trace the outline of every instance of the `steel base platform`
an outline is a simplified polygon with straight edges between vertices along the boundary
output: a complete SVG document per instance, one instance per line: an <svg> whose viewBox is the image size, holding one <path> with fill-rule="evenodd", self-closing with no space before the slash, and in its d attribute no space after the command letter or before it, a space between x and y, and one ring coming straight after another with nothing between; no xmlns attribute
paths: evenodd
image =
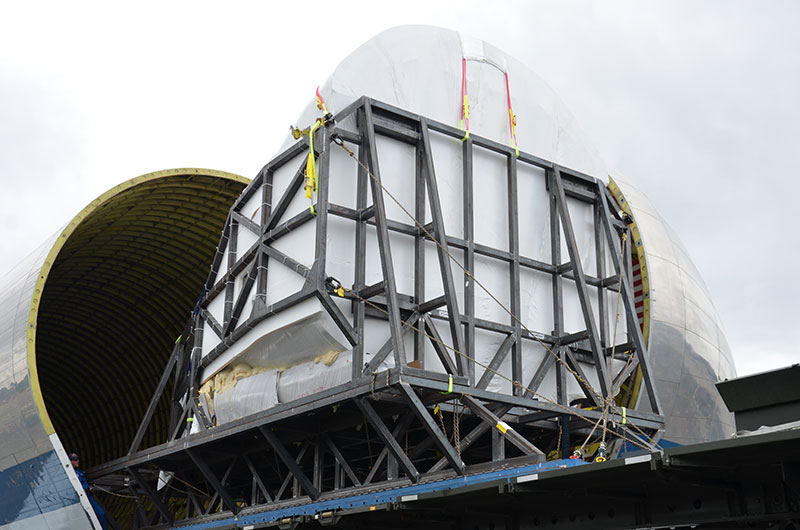
<svg viewBox="0 0 800 530"><path fill-rule="evenodd" d="M469 387L465 378L405 367L388 370L224 425L146 449L89 470L90 479L117 495L142 496L147 502L133 502L127 509L136 520L135 528L204 521L224 514L237 515L245 509L274 510L289 505L318 502L322 499L358 496L375 490L414 485L533 464L552 466L534 444L553 450L545 445L551 436L541 425L558 422L563 412L554 406L551 414L531 413L529 398L508 395L499 403L495 394ZM585 410L585 422L574 418L570 421L572 436L586 436L603 411ZM627 419L646 428L658 426L657 416L633 410ZM170 483L159 491L155 487L158 472L169 472ZM438 421L429 411L438 403ZM479 399L493 397L492 403L484 406ZM497 424L506 426L501 436Z"/></svg>
<svg viewBox="0 0 800 530"><path fill-rule="evenodd" d="M800 527L800 428L703 444L665 449L662 454L641 451L616 460L590 464L577 460L562 460L528 465L507 461L507 468L481 472L478 466L464 476L424 480L412 485L406 480L377 484L355 495L325 494L315 501L305 498L288 501L269 509L244 508L237 514L222 512L199 519L156 525L152 528L222 529L256 529L260 528L309 529L332 525L344 529L379 528L383 529L516 530L559 528L580 530L650 528L773 529L792 530Z"/></svg>

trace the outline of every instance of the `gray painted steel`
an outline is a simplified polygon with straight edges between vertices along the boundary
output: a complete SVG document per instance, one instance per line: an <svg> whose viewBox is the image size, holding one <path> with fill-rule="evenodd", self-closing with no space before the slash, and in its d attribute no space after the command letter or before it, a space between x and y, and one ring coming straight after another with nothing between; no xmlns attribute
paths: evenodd
<svg viewBox="0 0 800 530"><path fill-rule="evenodd" d="M772 427L796 422L800 424L800 388L797 383L800 379L800 363L786 368L721 382L716 385L727 406L734 414L737 431L755 431L763 427Z"/></svg>
<svg viewBox="0 0 800 530"><path fill-rule="evenodd" d="M735 375L732 359L715 311L700 276L679 241L649 201L630 184L619 183L641 231L649 272L651 310L645 386L655 384L656 392L647 392L638 399L645 408L648 404L666 417L666 438L683 444L722 438L732 431L732 422L714 388L715 381ZM607 343L607 325L596 328L587 300L589 291L596 289L600 298L608 297L605 273L586 278L579 260L572 258L572 281L579 284L579 295L587 331L564 336L561 284L564 275L561 249L554 245L550 263L538 262L520 253L517 189L517 170L523 163L545 169L548 184L557 187L559 196L551 192L551 220L559 207L564 226L552 225L551 241L566 237L570 254L576 247L570 225L566 196L591 203L594 192L578 187L563 189L557 165L524 153L517 160L511 148L475 134L463 144L463 179L470 191L461 198L468 214L463 217L463 238L444 234L441 204L431 203L435 239L446 241L446 247L464 250L466 270L475 269L475 256L509 261L511 312L520 315L519 270L539 270L553 275L554 332L544 338L577 370L585 358L592 358L601 376L606 363L601 347ZM80 504L74 474L63 466L63 450L55 435L48 436L49 418L42 414L44 403L31 383L32 369L28 336L32 307L38 307L37 283L44 263L58 238L58 234L0 281L0 436L0 478L26 494L19 503L8 497L0 505L0 524L11 523L10 528L90 528L87 516ZM413 350L402 340L401 311L408 302L397 295L389 241L399 233L415 236L415 271L423 271L418 254L424 254L425 239L416 228L387 217L382 196L375 137L379 135L421 145L414 180L418 188L428 186L428 193L438 200L433 164L430 158L430 132L460 138L462 132L447 125L376 103L384 115L373 121L372 104L368 104L359 131L339 131L350 144L367 144L357 154L377 178L374 182L359 168L355 210L328 202L327 179L323 176L317 202L316 239L317 259L324 264L327 249L325 236L328 214L359 221L355 226L357 255L363 256L367 228L376 225L381 250L384 282L374 292L385 291L391 329L390 347L404 378L391 384L414 386L441 394L446 386L415 378L415 372L405 368L408 358L419 359L422 339L415 340ZM260 224L234 210L219 247L230 241L226 257L230 275L215 284L214 280L222 258L219 254L212 267L208 297L220 294L224 299L223 327L203 308L200 317L208 320L214 332L230 337L231 344L248 331L239 322L245 298L235 299L235 274L245 275L244 289L263 293L267 284L267 258L284 262L309 281L297 294L268 306L255 304L250 318L256 319L278 312L317 296L353 345L353 330L360 330L366 317L363 303L356 304L351 328L326 290L323 266L307 268L268 244L310 221L313 215L305 211L287 220L281 216L290 202L281 200L268 218L268 207L262 208ZM441 281L447 288L441 299L429 300L417 307L428 332L437 333L433 320L448 320L451 337L457 348L473 355L476 329L498 331L509 335L491 362L499 364L510 355L513 380L522 379L521 339L531 340L513 320L509 325L477 319L474 312L474 285L463 294L464 312L460 312L454 293L454 279L449 265L440 265ZM476 218L473 191L473 151L479 148L507 156L508 244L503 250L475 243ZM353 350L353 384L334 399L358 398L357 404L385 443L386 479L396 478L399 465L413 478L418 473L396 438L409 426L403 418L393 428L385 422L394 410L376 411L373 403L366 398L368 384L356 392L355 380L362 376L363 344ZM487 413L478 402L472 403L493 423L514 407L528 407L527 395L517 387L507 397L483 390L489 379L476 383L476 367L457 358L447 371L463 377L455 390L487 401L494 400L499 407ZM291 470L275 498L279 499L292 478L304 477L303 490L318 490L322 479L320 443L312 447L307 441L297 458L283 450L281 456ZM203 454L202 436L195 438L197 449L188 453L227 507L236 512L237 506L217 477L219 469L206 467L211 454ZM245 248L237 248L238 233L262 225L265 248L254 259ZM286 150L257 178L272 183L272 171L303 152L306 146L300 143ZM136 455L117 466L122 469L148 460L151 456L168 458L174 446ZM261 187L262 206L272 205L272 188L257 180L237 202L237 206ZM325 176L329 162L330 131L324 128L317 136L324 148L319 160L320 172ZM595 243L598 248L607 244L600 229L603 211L595 203ZM315 465L306 475L296 463L311 446ZM364 266L360 263L355 272L353 290L366 293L371 287L364 285ZM104 447L103 462L128 450L130 440L126 438L122 446ZM190 394L194 393L201 351L192 352ZM557 363L558 400L567 403L563 367ZM452 453L441 438L433 440L443 446L452 466L460 468L460 455ZM413 293L419 304L426 289L421 274L417 275ZM386 116L396 110L401 118L419 123L419 128L394 123ZM187 401L178 421L192 411L196 419L202 419L195 401ZM351 469L340 454L335 467L337 489L342 480L342 469ZM503 446L495 443L501 438L494 436L491 450L494 459L505 459ZM529 386L537 387L550 365L542 363ZM464 439L467 445L487 429L481 422ZM554 418L561 412L543 405L538 408L542 418ZM568 345L588 340L588 352L569 351ZM645 367L645 350L638 335L635 340L641 366ZM632 295L626 285L625 294L628 317L633 319ZM204 365L211 362L229 346L225 344L202 360ZM407 395L415 413L423 414L422 406L411 393ZM245 457L243 461L252 472L254 482L262 482L254 465ZM301 167L289 187L296 192L302 183ZM419 193L414 207L419 218L426 206ZM271 445L277 450L282 442L267 430ZM368 188L372 188L375 206L368 212ZM580 181L598 182L575 171L572 175ZM324 444L335 449L341 441L327 438ZM520 435L515 445L524 451L526 440ZM135 436L134 449L145 434L141 429ZM229 430L231 437L246 431L241 427ZM139 477L137 481L145 490L149 479ZM658 429L658 417L654 417L648 427ZM150 390L143 390L143 411ZM278 408L270 412L276 415L289 413ZM448 312L429 311L447 305ZM194 340L203 339L201 327ZM145 329L140 338L152 338ZM599 378L600 387L606 384L605 376ZM436 425L423 422L428 431ZM600 271L604 266L599 260L595 268ZM162 330L168 339L173 330ZM557 425L570 424L562 417ZM173 431L173 437L179 434L180 424ZM158 373L148 386L154 388ZM587 417L595 418L598 414L586 412ZM251 497L258 500L259 494L254 490ZM217 434L221 437L226 433L221 427ZM132 466L129 471L136 478L137 473ZM155 493L144 491L155 501ZM648 419L640 414L643 426ZM178 457L186 450L176 449ZM370 392L374 399L374 380ZM432 470L442 468L437 462Z"/></svg>

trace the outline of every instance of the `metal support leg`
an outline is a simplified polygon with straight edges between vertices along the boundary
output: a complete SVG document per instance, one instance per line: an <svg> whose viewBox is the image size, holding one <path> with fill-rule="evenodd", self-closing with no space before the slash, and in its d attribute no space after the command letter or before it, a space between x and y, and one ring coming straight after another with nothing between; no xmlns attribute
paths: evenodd
<svg viewBox="0 0 800 530"><path fill-rule="evenodd" d="M174 523L174 519L167 506L163 503L158 495L142 477L136 469L132 467L128 468L128 472L138 485L144 492L164 519L170 524Z"/></svg>
<svg viewBox="0 0 800 530"><path fill-rule="evenodd" d="M356 402L359 408L369 421L391 453L395 456L406 472L413 483L419 481L419 473L415 467L381 419L370 403L364 398L358 398Z"/></svg>
<svg viewBox="0 0 800 530"><path fill-rule="evenodd" d="M538 455L540 461L544 461L545 457L544 453L536 447L511 427L506 424L486 407L471 396L464 395L459 399L468 407L483 420L500 431L510 442L527 455Z"/></svg>
<svg viewBox="0 0 800 530"><path fill-rule="evenodd" d="M554 165L553 174L554 189L557 195L558 208L574 275L575 282L586 327L589 332L589 341L598 377L602 395L605 399L609 397L609 391L606 373L607 369L603 353L599 334L592 310L587 288L587 284L581 261L564 190L560 169Z"/></svg>
<svg viewBox="0 0 800 530"><path fill-rule="evenodd" d="M319 492L314 486L311 481L303 471L293 457L288 453L285 447L280 441L275 434L270 431L267 427L262 426L258 428L262 434L267 440L279 457L288 468L300 485L307 493L312 500L316 500L319 496Z"/></svg>
<svg viewBox="0 0 800 530"><path fill-rule="evenodd" d="M429 436L432 436L439 448L448 460L453 470L462 476L465 472L465 464L461 458L431 417L424 405L411 386L405 383L400 383L401 390L411 405L413 411L422 424Z"/></svg>
<svg viewBox="0 0 800 530"><path fill-rule="evenodd" d="M194 464L200 471L214 490L222 500L224 504L232 513L237 514L239 509L235 502L222 484L204 460L192 450L186 448L186 452Z"/></svg>

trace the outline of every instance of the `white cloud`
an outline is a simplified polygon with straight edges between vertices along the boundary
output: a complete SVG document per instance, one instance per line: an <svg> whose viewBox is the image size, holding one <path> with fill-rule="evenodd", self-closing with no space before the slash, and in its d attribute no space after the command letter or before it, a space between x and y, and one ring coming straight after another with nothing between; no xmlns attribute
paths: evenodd
<svg viewBox="0 0 800 530"><path fill-rule="evenodd" d="M794 27L800 5L790 2L521 2L409 2L390 4L363 1L282 3L140 2L131 5L102 2L11 2L0 7L0 184L0 275L95 197L118 182L153 170L188 166L215 167L252 177L276 150L299 111L341 58L381 29L407 22L448 26L492 42L531 65L560 94L604 156L652 199L681 237L705 279L725 325L741 373L751 372L753 354L767 337L788 337L800 317L795 273L800 261L795 205L800 189L794 156L800 132L800 36ZM800 357L788 340L779 340L761 353L776 363L796 362Z"/></svg>

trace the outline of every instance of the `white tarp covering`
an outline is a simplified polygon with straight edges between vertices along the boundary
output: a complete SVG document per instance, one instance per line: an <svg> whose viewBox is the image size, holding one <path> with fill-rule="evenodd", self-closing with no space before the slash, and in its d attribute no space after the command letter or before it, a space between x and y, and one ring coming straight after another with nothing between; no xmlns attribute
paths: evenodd
<svg viewBox="0 0 800 530"><path fill-rule="evenodd" d="M573 116L550 87L527 66L494 46L455 31L428 26L401 26L384 31L362 45L341 62L319 89L333 115L364 95L458 128L461 118L462 59L466 59L468 97L470 106L470 131L505 144L510 144L506 80L507 72L513 109L518 118L516 133L520 149L577 170L605 179L608 173L606 165L595 151L588 147ZM312 100L296 122L305 126L311 124L321 114ZM292 143L288 138L283 148Z"/></svg>
<svg viewBox="0 0 800 530"><path fill-rule="evenodd" d="M462 77L466 59L466 81L470 110L470 132L513 147L509 126L508 97L518 118L515 132L520 150L605 179L605 165L583 141L572 117L548 86L528 68L495 47L448 30L419 26L393 28L373 38L344 59L319 90L334 115L364 95L458 128L462 109ZM351 374L349 346L317 299L313 298L258 324L204 370L204 381L237 358L253 366L282 369L277 386L281 403L348 381ZM477 148L474 152L475 242L501 250L509 250L507 157ZM521 255L538 261L551 262L549 199L543 170L518 163L518 196ZM407 224L415 223L388 195L390 192L409 212L415 212L415 147L378 135L377 148L388 219ZM431 147L446 232L455 237L464 237L462 141L431 131ZM510 285L508 262L476 255L475 275L491 294L478 287L475 291L475 318L508 325L510 316L493 298L509 307ZM551 334L553 327L552 275L525 269L521 273L522 321L528 329ZM328 222L326 272L348 287L355 283L355 242L353 221L330 215ZM356 209L357 165L342 149L330 151L330 202ZM584 270L590 275L597 275L592 206L571 198L568 202ZM398 293L414 294L414 238L392 231L390 241ZM310 221L272 243L274 247L310 269L314 265L315 223ZM265 303L272 304L299 290L305 279L276 260L270 260ZM425 301L444 294L435 244L428 242L425 249ZM564 281L564 330L569 333L586 329L574 283ZM383 280L375 226L367 226L366 286ZM375 354L390 336L386 321L367 318L363 338L365 355ZM476 331L475 358L487 366L506 335L480 330ZM279 200L304 162L303 154L273 172L273 201ZM523 377L529 381L546 351L532 341L523 341ZM300 189L280 221L286 220L310 208ZM426 370L445 371L428 340L421 361ZM307 127L322 115L311 101L295 124ZM459 307L464 308L464 284L459 266L451 261ZM262 200L259 192L241 209L244 216L255 220ZM539 391L550 399L555 398L555 371L551 368ZM205 355L220 342L211 330L206 328L202 350ZM488 390L511 393L511 382L495 376ZM223 304L219 295L208 309L222 323ZM447 344L454 344L447 324L438 320L437 330ZM339 353L332 366L308 361L321 355ZM407 352L413 350L413 330L402 329ZM343 314L352 319L350 302L335 299ZM498 369L506 378L511 376L511 355ZM338 121L337 126L356 131L354 117ZM583 396L576 381L568 381L568 395ZM599 319L597 294L593 288L589 294ZM464 252L450 247L451 254L463 264ZM561 243L562 263L569 259L563 235ZM243 252L251 242L239 236L238 247ZM428 204L421 224L433 221ZM596 385L594 369L586 369L590 382ZM606 314L613 315L615 308L611 300ZM282 151L295 141L288 137ZM478 366L476 378L480 378L484 370ZM235 281L241 285L244 272Z"/></svg>
<svg viewBox="0 0 800 530"><path fill-rule="evenodd" d="M348 353L312 362L303 363L287 369L280 374L277 395L281 403L287 403L300 398L315 394L338 385L348 382L352 375L352 356Z"/></svg>
<svg viewBox="0 0 800 530"><path fill-rule="evenodd" d="M352 374L352 354L347 352L341 354L333 353L321 356L311 361L301 363L282 370L253 368L243 363L239 363L224 370L201 390L204 400L204 405L209 413L216 416L217 424L223 424L268 409L280 403L288 403L301 398L313 395L350 381ZM389 358L379 366L378 371L386 370L394 365L393 360ZM373 358L369 354L364 361L368 362Z"/></svg>

